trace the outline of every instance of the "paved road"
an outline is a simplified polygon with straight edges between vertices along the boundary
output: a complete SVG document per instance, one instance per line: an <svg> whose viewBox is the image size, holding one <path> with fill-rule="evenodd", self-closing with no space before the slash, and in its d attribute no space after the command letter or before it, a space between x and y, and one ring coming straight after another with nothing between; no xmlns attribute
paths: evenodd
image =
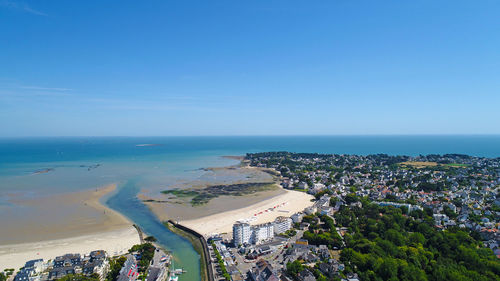
<svg viewBox="0 0 500 281"><path fill-rule="evenodd" d="M165 252L158 248L155 251L152 261L151 265L150 265L148 274L147 281L162 281L166 278L167 274L167 270L166 263L164 260L162 263L161 259L167 256Z"/></svg>

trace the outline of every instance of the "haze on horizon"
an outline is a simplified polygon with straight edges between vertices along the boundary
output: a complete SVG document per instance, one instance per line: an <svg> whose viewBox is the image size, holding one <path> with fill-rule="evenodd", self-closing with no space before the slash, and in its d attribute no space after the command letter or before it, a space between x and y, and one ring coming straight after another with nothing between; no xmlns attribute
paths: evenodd
<svg viewBox="0 0 500 281"><path fill-rule="evenodd" d="M147 3L134 1L28 1L0 0L0 137L27 136L254 135L419 134L500 134L500 37L500 1L344 1L266 1L152 1Z"/></svg>

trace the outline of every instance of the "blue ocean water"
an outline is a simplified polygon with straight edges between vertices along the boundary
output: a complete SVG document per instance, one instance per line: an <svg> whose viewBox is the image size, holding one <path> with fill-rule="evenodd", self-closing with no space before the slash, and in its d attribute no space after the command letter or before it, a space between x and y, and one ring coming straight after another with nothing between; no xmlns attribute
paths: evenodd
<svg viewBox="0 0 500 281"><path fill-rule="evenodd" d="M408 155L456 153L487 157L500 157L500 136L296 136L264 137L116 137L44 138L0 139L0 208L10 208L7 195L14 193L24 197L34 197L47 194L88 189L111 183L119 183L118 191L104 203L125 215L149 234L158 238L159 242L174 253L178 265L186 268L189 272L182 276L180 280L199 280L199 257L187 241L168 231L149 210L135 196L141 189L148 188L164 189L175 183L197 179L205 174L200 168L232 165L237 161L220 157L226 155L243 155L248 152L275 151L308 152L346 154L369 154L384 153L394 155ZM33 176L33 172L50 169L50 172ZM141 144L158 144L151 146L136 146Z"/></svg>

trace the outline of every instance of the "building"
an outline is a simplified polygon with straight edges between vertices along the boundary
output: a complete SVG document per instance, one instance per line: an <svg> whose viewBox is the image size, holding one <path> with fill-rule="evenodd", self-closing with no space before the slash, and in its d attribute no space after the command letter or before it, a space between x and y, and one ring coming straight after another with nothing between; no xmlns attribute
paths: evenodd
<svg viewBox="0 0 500 281"><path fill-rule="evenodd" d="M40 273L44 270L46 269L46 265L43 261L43 259L37 259L35 260L31 260L25 263L25 264L24 268L27 269L28 268L33 269L34 273L36 274Z"/></svg>
<svg viewBox="0 0 500 281"><path fill-rule="evenodd" d="M316 281L316 279L313 274L308 269L304 269L304 270L298 273L297 279L300 281Z"/></svg>
<svg viewBox="0 0 500 281"><path fill-rule="evenodd" d="M275 219L273 227L274 229L274 233L276 234L280 234L287 231L287 230L291 229L292 225L292 219L287 217L280 216Z"/></svg>
<svg viewBox="0 0 500 281"><path fill-rule="evenodd" d="M263 260L258 260L255 266L255 267L250 270L248 274L250 280L255 281L278 281L280 280L277 273L273 268L267 261Z"/></svg>
<svg viewBox="0 0 500 281"><path fill-rule="evenodd" d="M14 279L16 281L39 281L41 278L40 274L46 269L46 265L43 261L43 259L38 259L34 260L31 260L25 263L25 265L17 274Z"/></svg>
<svg viewBox="0 0 500 281"><path fill-rule="evenodd" d="M303 214L301 213L296 213L292 215L291 218L294 224L295 223L299 223L301 222L303 218Z"/></svg>
<svg viewBox="0 0 500 281"><path fill-rule="evenodd" d="M246 244L250 244L250 241L252 233L250 225L247 223L242 223L238 222L233 225L233 241L235 246L243 245Z"/></svg>
<svg viewBox="0 0 500 281"><path fill-rule="evenodd" d="M380 206L392 206L396 208L406 207L407 209L408 214L412 212L413 211L418 210L422 211L423 209L423 208L417 205L406 204L404 203L386 202L374 202Z"/></svg>
<svg viewBox="0 0 500 281"><path fill-rule="evenodd" d="M87 256L83 259L88 261L84 263L82 271L84 275L88 275L95 274L99 275L100 280L104 280L109 269L109 265L107 257L107 253L103 250L98 250L96 251L92 251L89 256Z"/></svg>
<svg viewBox="0 0 500 281"><path fill-rule="evenodd" d="M320 214L323 215L332 216L334 211L333 207L321 207L320 210Z"/></svg>
<svg viewBox="0 0 500 281"><path fill-rule="evenodd" d="M134 256L129 254L128 256L127 254L127 259L124 264L121 270L118 278L117 281L135 281L139 275L137 266L137 262Z"/></svg>
<svg viewBox="0 0 500 281"><path fill-rule="evenodd" d="M316 213L317 209L315 206L310 206L312 207L308 207L304 209L304 211L307 215L311 215L315 213Z"/></svg>
<svg viewBox="0 0 500 281"><path fill-rule="evenodd" d="M264 224L256 225L251 228L252 229L252 233L250 241L254 244L257 244L270 239L274 238L274 230L273 223L266 223Z"/></svg>
<svg viewBox="0 0 500 281"><path fill-rule="evenodd" d="M53 266L55 268L69 267L80 266L82 262L80 254L67 254L63 256L59 256L54 259Z"/></svg>

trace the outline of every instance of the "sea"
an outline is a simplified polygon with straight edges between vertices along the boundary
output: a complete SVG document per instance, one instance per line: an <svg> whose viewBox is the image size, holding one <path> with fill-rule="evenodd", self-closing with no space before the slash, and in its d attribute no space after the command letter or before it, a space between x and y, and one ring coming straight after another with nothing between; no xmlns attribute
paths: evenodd
<svg viewBox="0 0 500 281"><path fill-rule="evenodd" d="M163 190L180 183L188 183L202 177L206 173L202 168L227 166L237 164L237 160L224 157L259 152L280 151L367 155L372 154L407 155L411 156L454 153L493 158L500 157L500 135L450 135L436 136L420 135L418 136L251 136L211 137L69 137L47 138L0 138L0 213L7 208L17 208L8 200L12 194L22 198L35 198L39 196L90 189L113 183L119 183L117 190L112 194L102 199L102 203L126 216L148 234L156 237L161 245L173 253L176 267L186 269L187 273L180 276L180 280L200 280L199 257L189 242L166 229L156 217L136 196L141 190L150 189ZM4 225L5 218L0 217L0 225Z"/></svg>

